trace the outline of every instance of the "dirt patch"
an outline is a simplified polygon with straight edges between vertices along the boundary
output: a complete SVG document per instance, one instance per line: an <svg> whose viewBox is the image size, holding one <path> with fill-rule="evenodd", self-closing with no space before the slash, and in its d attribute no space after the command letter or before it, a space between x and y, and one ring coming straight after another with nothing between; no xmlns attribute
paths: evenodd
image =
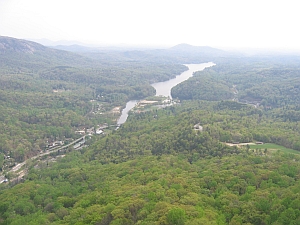
<svg viewBox="0 0 300 225"><path fill-rule="evenodd" d="M112 113L115 114L117 114L121 113L120 109L121 111L121 107L116 107L112 109Z"/></svg>
<svg viewBox="0 0 300 225"><path fill-rule="evenodd" d="M225 143L226 145L231 146L239 146L252 145L256 145L256 143L250 142L248 143L234 143L236 144L230 143Z"/></svg>

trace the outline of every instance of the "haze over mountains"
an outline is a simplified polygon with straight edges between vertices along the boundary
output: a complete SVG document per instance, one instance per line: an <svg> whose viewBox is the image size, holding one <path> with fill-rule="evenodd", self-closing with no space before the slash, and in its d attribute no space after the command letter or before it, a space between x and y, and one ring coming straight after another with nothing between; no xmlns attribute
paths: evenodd
<svg viewBox="0 0 300 225"><path fill-rule="evenodd" d="M28 59L34 57L34 55L38 55L46 61L52 58L51 60L57 60L62 62L66 62L66 64L87 65L92 65L89 63L94 63L98 64L103 62L125 60L142 62L143 61L167 62L180 63L182 64L187 63L198 63L202 61L210 61L217 58L237 55L232 53L222 50L206 46L194 46L186 44L180 44L170 48L160 49L151 49L127 47L123 48L115 47L90 47L79 45L65 45L51 46L47 47L35 42L7 37L0 37L0 51L3 53L21 53L32 54ZM99 62L89 61L92 59L96 60ZM76 56L70 52L77 53ZM81 57L85 55L85 59Z"/></svg>
<svg viewBox="0 0 300 225"><path fill-rule="evenodd" d="M0 36L0 51L3 52L10 52L14 51L17 52L32 53L36 51L46 50L46 47L42 45L35 42L19 39L17 39L9 37Z"/></svg>
<svg viewBox="0 0 300 225"><path fill-rule="evenodd" d="M141 61L161 61L159 60L180 63L197 63L205 59L210 61L226 57L243 57L251 55L271 56L290 55L300 55L296 51L284 50L285 51L262 49L255 49L225 50L214 48L207 46L194 46L184 43L171 47L153 47L121 45L117 46L96 46L74 41L62 41L54 42L44 39L40 39L35 41L31 41L22 39L18 39L10 37L0 36L0 52L3 53L9 51L28 53L33 53L35 52L45 58L49 57L49 54L60 60L64 60L68 59L68 64L74 62L78 65L82 64L83 56L87 56L89 60L94 59L102 61L116 61L120 60ZM82 56L74 60L73 57L69 53L58 51L54 51L54 49L80 54ZM84 63L90 65L87 59L84 59ZM44 56L42 55L47 52Z"/></svg>
<svg viewBox="0 0 300 225"><path fill-rule="evenodd" d="M87 63L91 64L91 60L79 55L70 52L58 50L53 48L50 48L34 42L21 39L17 39L9 37L0 36L0 55L2 59L0 64L3 64L7 66L10 63L8 62L15 63L18 61L18 63L22 63L26 62L30 65L42 63L45 67L46 66L54 62L72 65L83 65Z"/></svg>
<svg viewBox="0 0 300 225"><path fill-rule="evenodd" d="M30 41L0 36L0 220L0 224L57 224L146 225L150 224L177 225L209 224L213 225L252 224L299 224L300 218L299 174L300 168L300 108L300 59L294 56L250 57L214 48L181 44L167 48L94 48L78 45L49 47ZM199 63L213 61L215 66L193 73L192 77L172 88L172 100L163 96L157 96L151 83L170 80L188 69L185 63ZM132 100L138 101L126 121L120 127L117 122L126 104Z"/></svg>

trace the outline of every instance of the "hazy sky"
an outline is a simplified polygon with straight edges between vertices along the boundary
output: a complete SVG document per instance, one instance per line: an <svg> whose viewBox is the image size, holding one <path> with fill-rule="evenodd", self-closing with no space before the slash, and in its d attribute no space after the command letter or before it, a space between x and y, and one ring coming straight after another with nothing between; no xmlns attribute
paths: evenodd
<svg viewBox="0 0 300 225"><path fill-rule="evenodd" d="M297 0L271 0L150 0L45 0L0 0L0 35L28 39L37 39L46 38L54 41L63 40L75 40L86 43L99 44L112 44L163 45L170 46L182 43L186 43L199 46L226 47L281 48L300 49L300 33L299 28L300 14Z"/></svg>

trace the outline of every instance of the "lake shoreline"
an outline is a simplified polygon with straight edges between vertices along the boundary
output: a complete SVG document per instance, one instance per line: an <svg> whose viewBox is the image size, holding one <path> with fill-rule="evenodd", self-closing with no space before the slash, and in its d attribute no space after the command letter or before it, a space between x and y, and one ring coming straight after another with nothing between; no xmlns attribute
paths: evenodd
<svg viewBox="0 0 300 225"><path fill-rule="evenodd" d="M188 67L188 70L187 70L176 76L176 77L163 82L159 82L151 84L151 86L155 88L156 92L156 96L164 96L168 98L172 99L171 93L171 89L177 85L187 80L191 77L192 77L195 72L204 70L204 69L215 65L217 65L212 62L206 62L208 63L192 64L183 64ZM131 109L135 107L135 106L140 100L131 100L126 103L126 107L122 109L121 115L118 120L117 122L117 126L119 126L126 122L127 118L128 118L128 114Z"/></svg>

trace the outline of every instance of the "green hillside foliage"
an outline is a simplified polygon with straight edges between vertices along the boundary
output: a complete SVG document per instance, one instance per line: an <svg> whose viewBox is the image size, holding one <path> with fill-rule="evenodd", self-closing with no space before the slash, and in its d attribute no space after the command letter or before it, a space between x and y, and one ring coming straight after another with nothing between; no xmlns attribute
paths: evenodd
<svg viewBox="0 0 300 225"><path fill-rule="evenodd" d="M230 147L224 144L222 139L240 138L240 141L253 141L263 127L271 132L262 134L271 137L276 134L273 126L278 126L282 136L286 130L287 122L282 122L282 126L274 125L264 118L265 122L260 125L259 120L261 111L240 103L228 102L213 103L191 101L175 107L134 115L118 130L94 144L89 148L74 152L54 163L44 161L40 162L38 167L29 167L29 173L24 183L2 191L0 196L2 224L17 224L22 221L31 224L198 224L297 224L300 218L298 191L300 187L299 178L300 167L298 155L267 151L260 149ZM200 123L204 130L194 130L194 125Z"/></svg>
<svg viewBox="0 0 300 225"><path fill-rule="evenodd" d="M173 107L137 114L131 117L128 122L123 125L118 132L101 140L90 147L91 152L90 159L98 158L101 163L107 163L111 162L118 163L131 159L138 155L142 155L183 154L188 155L190 162L200 157L213 156L217 156L221 157L228 154L239 153L239 149L232 149L223 143L228 142L269 142L278 144L293 149L300 150L299 145L299 138L300 132L299 125L294 123L272 118L268 115L264 115L262 111L251 106L239 103L227 101L215 103L191 101L183 104L177 107ZM194 126L200 123L203 129L201 132L194 129Z"/></svg>
<svg viewBox="0 0 300 225"><path fill-rule="evenodd" d="M299 157L279 154L270 157L262 155L245 154L197 159L191 164L185 156L181 155L143 156L118 164L107 164L103 165L97 161L83 162L81 152L75 152L60 161L41 170L32 169L26 182L18 185L11 189L2 191L0 211L2 224L105 224L247 224L289 224L298 223L300 218L299 204L300 200L298 194L300 186L299 179Z"/></svg>
<svg viewBox="0 0 300 225"><path fill-rule="evenodd" d="M205 70L204 72L198 72L194 73L193 77L182 83L178 85L173 88L171 93L174 98L178 98L182 100L201 100L216 101L232 99L234 95L231 90L227 83L218 79L216 75L215 77Z"/></svg>
<svg viewBox="0 0 300 225"><path fill-rule="evenodd" d="M21 162L46 149L47 141L64 140L77 138L75 130L92 127L102 123L114 124L118 116L110 113L111 109L116 106L124 106L129 99L139 99L149 96L155 95L155 89L149 84L160 81L167 80L186 70L185 66L172 63L148 63L121 61L101 61L69 52L52 49L33 42L0 36L0 124L2 128L0 132L0 152L13 157L16 162ZM98 114L94 114L95 107L99 108Z"/></svg>
<svg viewBox="0 0 300 225"><path fill-rule="evenodd" d="M192 78L178 85L172 89L172 95L174 98L185 99L214 100L230 100L234 98L240 102L254 104L258 103L266 108L277 108L291 106L298 107L300 101L299 97L300 92L299 85L300 81L299 70L299 57L287 57L283 59L282 58L248 58L233 60L226 60L220 61L217 65L200 72L195 73Z"/></svg>
<svg viewBox="0 0 300 225"><path fill-rule="evenodd" d="M246 57L234 58L221 51L207 47L196 47L180 45L168 50L122 51L110 51L78 54L52 49L27 41L0 37L0 62L0 168L9 160L13 164L29 159L22 169L24 179L18 178L6 168L2 175L10 180L0 184L0 224L61 224L128 225L132 224L191 225L195 224L216 225L251 225L283 225L300 224L300 155L292 152L300 151L299 98L299 69L298 57ZM216 66L195 73L193 77L173 88L172 95L181 103L163 108L159 105L148 106L147 111L135 110L118 130L111 126L106 135L88 138L85 147L75 150L71 147L36 159L30 158L44 151L47 141L62 140L68 141L80 137L74 131L102 124L115 125L117 116L111 110L117 106L124 106L127 100L146 97L155 95L150 83L166 80L184 71L187 67L174 63L206 59L210 61L215 59Z"/></svg>

